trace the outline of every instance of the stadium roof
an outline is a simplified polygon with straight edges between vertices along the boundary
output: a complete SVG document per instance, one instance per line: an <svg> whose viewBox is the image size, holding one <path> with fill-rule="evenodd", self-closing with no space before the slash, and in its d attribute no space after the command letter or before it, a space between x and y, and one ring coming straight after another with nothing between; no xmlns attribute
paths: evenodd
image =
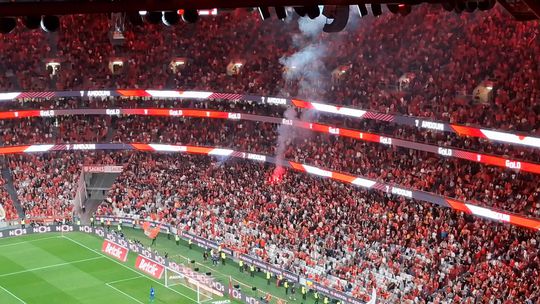
<svg viewBox="0 0 540 304"><path fill-rule="evenodd" d="M145 10L150 11L158 11L175 10L180 8L185 9L237 8L243 7L278 6L292 6L325 5L347 5L381 3L396 3L396 0L319 0L315 2L311 0L191 0L164 0L158 1L136 0L119 0L113 1L103 0L0 0L0 16L52 15L59 15L93 13L128 12ZM540 19L540 0L497 0L518 20ZM400 3L416 4L421 3L437 3L448 2L448 0L401 0Z"/></svg>

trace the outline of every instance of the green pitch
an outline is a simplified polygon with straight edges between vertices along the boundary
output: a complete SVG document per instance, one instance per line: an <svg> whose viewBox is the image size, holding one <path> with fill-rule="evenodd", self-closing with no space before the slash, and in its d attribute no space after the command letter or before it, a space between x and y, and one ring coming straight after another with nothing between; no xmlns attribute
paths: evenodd
<svg viewBox="0 0 540 304"><path fill-rule="evenodd" d="M127 263L122 263L102 254L100 250L103 240L95 236L75 232L62 235L55 233L0 239L0 303L4 304L37 303L113 303L118 304L129 303L197 303L197 295L195 291L185 286L177 285L169 289L163 285L163 279L159 281L149 277L134 268L136 254L130 253ZM156 293L155 301L151 302L149 296L149 290L153 286ZM209 303L220 299L200 298Z"/></svg>

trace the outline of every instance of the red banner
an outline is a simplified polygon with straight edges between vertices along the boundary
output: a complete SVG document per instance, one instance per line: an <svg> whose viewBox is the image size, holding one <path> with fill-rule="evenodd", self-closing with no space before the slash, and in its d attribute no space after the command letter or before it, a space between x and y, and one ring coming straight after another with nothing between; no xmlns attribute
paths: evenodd
<svg viewBox="0 0 540 304"><path fill-rule="evenodd" d="M119 245L108 240L104 240L102 247L102 252L122 262L126 262L129 250L126 248Z"/></svg>
<svg viewBox="0 0 540 304"><path fill-rule="evenodd" d="M138 255L135 265L136 268L144 272L157 279L160 279L165 269L165 267L164 266L144 257L140 255Z"/></svg>

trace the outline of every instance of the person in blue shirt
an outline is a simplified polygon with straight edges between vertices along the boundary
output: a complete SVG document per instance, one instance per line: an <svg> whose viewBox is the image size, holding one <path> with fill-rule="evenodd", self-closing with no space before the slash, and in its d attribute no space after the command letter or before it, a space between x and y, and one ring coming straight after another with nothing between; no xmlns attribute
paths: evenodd
<svg viewBox="0 0 540 304"><path fill-rule="evenodd" d="M153 287L153 285L150 289L150 301L153 302L154 302L155 296L155 291Z"/></svg>

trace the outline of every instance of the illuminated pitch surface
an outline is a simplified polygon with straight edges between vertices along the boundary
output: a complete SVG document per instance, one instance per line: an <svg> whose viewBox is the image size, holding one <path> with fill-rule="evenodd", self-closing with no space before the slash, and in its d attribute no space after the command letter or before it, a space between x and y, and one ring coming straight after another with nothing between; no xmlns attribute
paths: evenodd
<svg viewBox="0 0 540 304"><path fill-rule="evenodd" d="M125 303L149 303L149 293L151 285L156 290L156 297L153 303L196 303L197 296L195 291L183 286L174 286L174 291L161 285L164 281L155 281L134 268L136 255L130 252L127 262L123 264L103 255L100 250L103 240L95 236L75 232L62 235L58 233L38 234L12 238L0 239L0 303L4 304L19 303Z"/></svg>

